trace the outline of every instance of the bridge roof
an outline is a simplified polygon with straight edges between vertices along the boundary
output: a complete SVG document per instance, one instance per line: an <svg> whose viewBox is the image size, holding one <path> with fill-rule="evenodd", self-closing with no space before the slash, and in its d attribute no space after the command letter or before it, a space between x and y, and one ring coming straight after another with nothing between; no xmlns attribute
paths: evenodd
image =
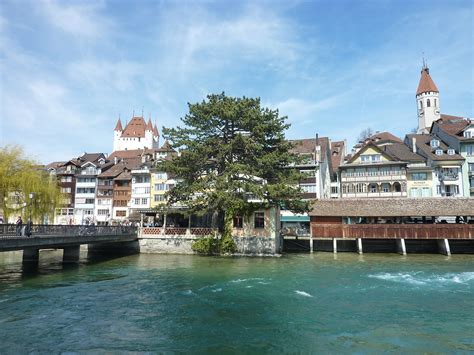
<svg viewBox="0 0 474 355"><path fill-rule="evenodd" d="M309 213L310 216L361 217L394 217L411 216L415 217L430 216L474 216L474 198L449 198L353 198L322 200L315 200L312 204L312 209Z"/></svg>

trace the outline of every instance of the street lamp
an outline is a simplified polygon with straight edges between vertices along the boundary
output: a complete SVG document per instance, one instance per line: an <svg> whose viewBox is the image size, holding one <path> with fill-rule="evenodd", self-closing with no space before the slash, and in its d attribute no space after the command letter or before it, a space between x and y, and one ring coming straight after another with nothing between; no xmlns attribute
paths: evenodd
<svg viewBox="0 0 474 355"><path fill-rule="evenodd" d="M29 193L30 203L30 216L29 220L32 221L32 217L33 201L34 193L32 192Z"/></svg>

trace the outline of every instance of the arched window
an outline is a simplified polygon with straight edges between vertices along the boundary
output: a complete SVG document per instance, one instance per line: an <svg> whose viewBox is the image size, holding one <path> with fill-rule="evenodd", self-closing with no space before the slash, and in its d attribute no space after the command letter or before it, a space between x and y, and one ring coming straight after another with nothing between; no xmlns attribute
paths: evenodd
<svg viewBox="0 0 474 355"><path fill-rule="evenodd" d="M427 99L427 107L430 107L430 99Z"/></svg>
<svg viewBox="0 0 474 355"><path fill-rule="evenodd" d="M421 99L419 103L420 103L420 109L423 109L423 102Z"/></svg>
<svg viewBox="0 0 474 355"><path fill-rule="evenodd" d="M437 99L434 99L434 107L437 107Z"/></svg>

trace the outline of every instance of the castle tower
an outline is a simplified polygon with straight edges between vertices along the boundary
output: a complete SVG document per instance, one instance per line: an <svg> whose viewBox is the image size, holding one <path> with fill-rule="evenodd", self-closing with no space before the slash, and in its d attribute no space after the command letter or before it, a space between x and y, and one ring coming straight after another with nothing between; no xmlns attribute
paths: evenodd
<svg viewBox="0 0 474 355"><path fill-rule="evenodd" d="M154 148L158 148L159 146L159 136L160 138L159 132L156 126L156 122L153 128L154 144Z"/></svg>
<svg viewBox="0 0 474 355"><path fill-rule="evenodd" d="M153 128L151 120L151 118L149 118L148 122L145 129L145 139L147 143L147 147L152 148L153 146Z"/></svg>
<svg viewBox="0 0 474 355"><path fill-rule="evenodd" d="M113 147L113 151L121 150L120 149L120 139L122 135L123 130L120 118L119 116L116 126L114 130L114 136Z"/></svg>
<svg viewBox="0 0 474 355"><path fill-rule="evenodd" d="M429 73L429 69L423 60L423 66L421 71L421 75L416 95L418 119L418 128L417 133L429 133L432 123L440 118L440 113L439 92Z"/></svg>

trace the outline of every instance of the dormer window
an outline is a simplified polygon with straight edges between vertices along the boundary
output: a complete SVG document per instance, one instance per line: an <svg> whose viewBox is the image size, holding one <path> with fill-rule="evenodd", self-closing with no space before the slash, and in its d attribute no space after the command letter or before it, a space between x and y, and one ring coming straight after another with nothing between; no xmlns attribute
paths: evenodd
<svg viewBox="0 0 474 355"><path fill-rule="evenodd" d="M435 154L439 156L443 155L443 150L441 149L436 149Z"/></svg>
<svg viewBox="0 0 474 355"><path fill-rule="evenodd" d="M432 139L430 142L430 144L432 148L436 148L439 147L440 142L438 142L440 141L436 139Z"/></svg>
<svg viewBox="0 0 474 355"><path fill-rule="evenodd" d="M451 148L449 150L448 148L447 154L450 155L454 155L455 154L455 150Z"/></svg>
<svg viewBox="0 0 474 355"><path fill-rule="evenodd" d="M467 138L471 138L472 136L472 132L470 131L465 131L463 134L464 137Z"/></svg>

